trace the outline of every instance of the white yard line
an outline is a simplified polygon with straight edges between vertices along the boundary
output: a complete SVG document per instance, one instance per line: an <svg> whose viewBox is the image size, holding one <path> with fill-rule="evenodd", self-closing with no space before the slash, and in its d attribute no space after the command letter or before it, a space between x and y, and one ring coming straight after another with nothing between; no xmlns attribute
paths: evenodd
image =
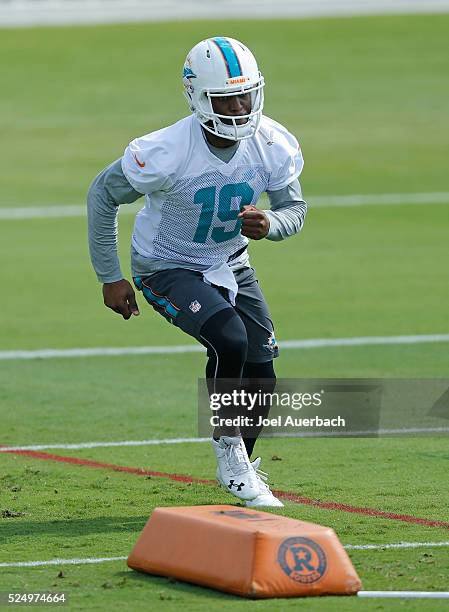
<svg viewBox="0 0 449 612"><path fill-rule="evenodd" d="M449 541L443 541L441 542L405 542L386 544L373 544L351 545L350 544L343 546L348 550L373 550L396 549L411 549L418 548L441 547L449 547Z"/></svg>
<svg viewBox="0 0 449 612"><path fill-rule="evenodd" d="M270 0L259 0L255 11L253 0L228 0L224 2L206 3L202 0L130 0L119 2L112 0L87 0L81 3L74 0L41 0L37 3L30 0L11 0L0 4L0 27L11 27L35 25L48 25L112 23L148 21L218 19L222 18L231 19L303 18L366 15L378 15L416 13L440 13L449 11L449 0L366 0L362 2L354 0L279 0L274 3Z"/></svg>
<svg viewBox="0 0 449 612"><path fill-rule="evenodd" d="M434 192L432 193L398 193L341 195L311 196L305 200L310 203L310 207L341 207L352 206L375 205L390 205L413 204L449 204L449 192Z"/></svg>
<svg viewBox="0 0 449 612"><path fill-rule="evenodd" d="M68 564L72 565L101 563L113 561L122 561L127 559L126 555L116 557L85 558L79 559L75 558L71 559L55 559L43 561L28 561L16 562L0 563L0 568L17 567L34 567L52 565L64 565Z"/></svg>
<svg viewBox="0 0 449 612"><path fill-rule="evenodd" d="M203 443L210 442L210 438L196 437L184 437L180 438L139 440L107 441L98 441L74 443L59 443L28 445L16 445L0 446L0 453L6 453L14 451L35 451L58 450L78 450L99 448L122 447L130 447L164 445L187 443ZM342 437L378 435L405 435L427 433L436 433L438 434L449 433L449 427L423 427L421 428L412 428L384 429L348 432L308 432L304 432L299 434L287 433L276 437L295 438L320 437Z"/></svg>
<svg viewBox="0 0 449 612"><path fill-rule="evenodd" d="M449 599L449 592L425 591L358 591L357 596L361 598L385 598L408 599Z"/></svg>
<svg viewBox="0 0 449 612"><path fill-rule="evenodd" d="M3 208L0 209L0 219L25 219L46 218L75 217L86 216L86 205L57 205L53 206L49 206L29 206L31 207L22 206ZM123 207L121 211L125 210Z"/></svg>
<svg viewBox="0 0 449 612"><path fill-rule="evenodd" d="M195 345L152 346L132 347L108 347L86 348L64 349L48 349L25 351L21 350L15 351L0 351L0 360L16 360L62 358L95 357L96 356L116 356L131 355L191 353L196 352L203 352L206 350L201 344Z"/></svg>
<svg viewBox="0 0 449 612"><path fill-rule="evenodd" d="M310 208L343 207L351 207L369 205L392 205L415 204L449 204L449 192L435 192L431 193L393 193L371 194L326 195L308 196L306 200ZM20 206L0 208L0 219L11 220L49 218L82 217L86 215L86 204L81 205ZM123 205L120 209L120 214L135 214L142 205Z"/></svg>
<svg viewBox="0 0 449 612"><path fill-rule="evenodd" d="M157 346L123 347L106 347L59 349L15 350L0 351L0 361L63 358L75 358L105 356L143 355L172 354L179 354L205 352L205 348L199 344L189 344L187 345ZM289 340L278 342L281 349L307 349L354 346L416 344L427 343L444 343L449 342L449 334L428 334L426 335L389 336L375 336L340 338L330 338L295 340Z"/></svg>
<svg viewBox="0 0 449 612"><path fill-rule="evenodd" d="M72 564L70 565L92 564L117 561L123 561L128 558L125 556L117 556L115 557L85 558L61 559L56 559L36 561L6 562L0 564L0 568L27 567L33 567L53 565L63 565ZM381 550L396 548L405 549L422 548L449 547L449 540L442 542L409 542L393 544L380 544L358 545L343 545L346 550Z"/></svg>
<svg viewBox="0 0 449 612"><path fill-rule="evenodd" d="M317 438L330 437L362 437L391 435L395 436L399 435L422 434L424 433L429 434L433 433L438 434L449 433L449 427L425 427L403 428L392 428L390 429L384 428L365 430L343 431L335 431L327 432L325 431L293 433L277 433L276 438L282 437L289 438L304 438L313 437Z"/></svg>
<svg viewBox="0 0 449 612"><path fill-rule="evenodd" d="M195 443L210 442L210 438L175 438L171 439L132 440L111 442L90 442L82 443L60 444L49 444L22 446L0 446L0 452L28 450L35 451L55 449L68 450L74 450L98 448L117 447L127 447L185 443Z"/></svg>

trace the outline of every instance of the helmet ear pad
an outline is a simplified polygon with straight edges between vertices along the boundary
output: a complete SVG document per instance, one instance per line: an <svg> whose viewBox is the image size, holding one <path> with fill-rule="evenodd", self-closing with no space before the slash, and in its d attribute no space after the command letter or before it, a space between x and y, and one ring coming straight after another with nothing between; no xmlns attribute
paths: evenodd
<svg viewBox="0 0 449 612"><path fill-rule="evenodd" d="M264 80L258 69L257 63L251 51L238 41L230 38L212 38L199 42L189 53L184 64L183 77L184 93L190 109L206 130L220 137L234 141L252 137L258 130L262 113L264 98L263 94ZM251 107L247 114L234 115L227 113L220 114L214 110L213 98L241 95L251 94Z"/></svg>

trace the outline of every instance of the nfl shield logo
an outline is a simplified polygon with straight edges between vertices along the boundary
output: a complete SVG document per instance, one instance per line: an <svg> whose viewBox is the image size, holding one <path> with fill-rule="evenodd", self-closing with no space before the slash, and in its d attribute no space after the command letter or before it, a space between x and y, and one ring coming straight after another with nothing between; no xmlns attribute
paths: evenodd
<svg viewBox="0 0 449 612"><path fill-rule="evenodd" d="M193 300L195 301L192 301L189 307L192 312L196 313L201 309L201 305L197 300Z"/></svg>

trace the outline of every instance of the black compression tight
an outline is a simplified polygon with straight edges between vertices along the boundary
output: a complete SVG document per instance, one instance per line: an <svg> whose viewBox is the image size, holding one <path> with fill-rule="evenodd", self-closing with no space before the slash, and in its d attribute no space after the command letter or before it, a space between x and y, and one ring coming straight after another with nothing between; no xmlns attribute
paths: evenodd
<svg viewBox="0 0 449 612"><path fill-rule="evenodd" d="M242 387L249 393L254 393L258 394L260 390L262 393L273 393L276 385L276 377L273 365L273 360L261 363L256 363L246 362L244 367L242 381ZM245 444L248 456L251 456L255 443L263 428L262 426L254 426L252 427L241 427L241 431ZM253 417L256 423L260 417L267 418L270 410L270 403L262 399L256 403L253 409Z"/></svg>
<svg viewBox="0 0 449 612"><path fill-rule="evenodd" d="M246 362L248 347L246 329L242 320L233 308L226 308L213 315L202 327L200 337L202 342L207 349L208 359L206 370L209 392L221 393L230 392L237 387L243 388L248 392L273 392L276 383L276 379L272 360L261 363ZM263 427L242 428L241 431L249 457L253 450L255 442ZM252 412L252 416L257 423L260 414L264 419L268 414L270 406L261 402L255 406ZM234 379L225 381L221 379Z"/></svg>
<svg viewBox="0 0 449 612"><path fill-rule="evenodd" d="M206 376L207 380L218 379L240 379L246 359L248 347L248 343L246 329L242 320L233 308L229 307L221 310L210 317L201 328L200 337L202 342L207 349L208 359L206 370Z"/></svg>

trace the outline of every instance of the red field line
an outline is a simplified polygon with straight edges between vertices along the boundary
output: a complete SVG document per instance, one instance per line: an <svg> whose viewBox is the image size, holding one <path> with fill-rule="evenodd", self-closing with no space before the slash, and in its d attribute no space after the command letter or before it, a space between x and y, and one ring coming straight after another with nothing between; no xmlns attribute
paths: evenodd
<svg viewBox="0 0 449 612"><path fill-rule="evenodd" d="M275 490L274 493L280 498L300 504L312 506L322 509L334 510L378 518L394 520L431 527L449 529L449 522L440 520L416 517L411 515L389 512L372 508L354 506L337 502L316 500L287 491ZM215 480L197 478L187 475L150 470L95 461L76 457L62 456L44 452L27 450L5 450L10 454L20 455L38 459L54 461L95 468L111 470L144 476L151 476L169 479L180 482L213 485L217 484Z"/></svg>
<svg viewBox="0 0 449 612"><path fill-rule="evenodd" d="M402 514L380 510L372 508L354 506L337 502L330 502L315 500L297 495L293 493L285 491L273 491L278 497L301 504L315 506L324 509L335 510L379 518L390 519L432 527L436 527L449 529L449 522L435 519L431 519L421 518L410 515Z"/></svg>
<svg viewBox="0 0 449 612"><path fill-rule="evenodd" d="M176 481L188 483L213 484L217 484L215 480L202 479L180 474L162 472L127 466L124 466L68 456L62 456L39 451L23 450L6 450L7 453L28 456L38 459L48 460L103 469L109 469L115 471L129 473L144 476L151 476L171 479Z"/></svg>

